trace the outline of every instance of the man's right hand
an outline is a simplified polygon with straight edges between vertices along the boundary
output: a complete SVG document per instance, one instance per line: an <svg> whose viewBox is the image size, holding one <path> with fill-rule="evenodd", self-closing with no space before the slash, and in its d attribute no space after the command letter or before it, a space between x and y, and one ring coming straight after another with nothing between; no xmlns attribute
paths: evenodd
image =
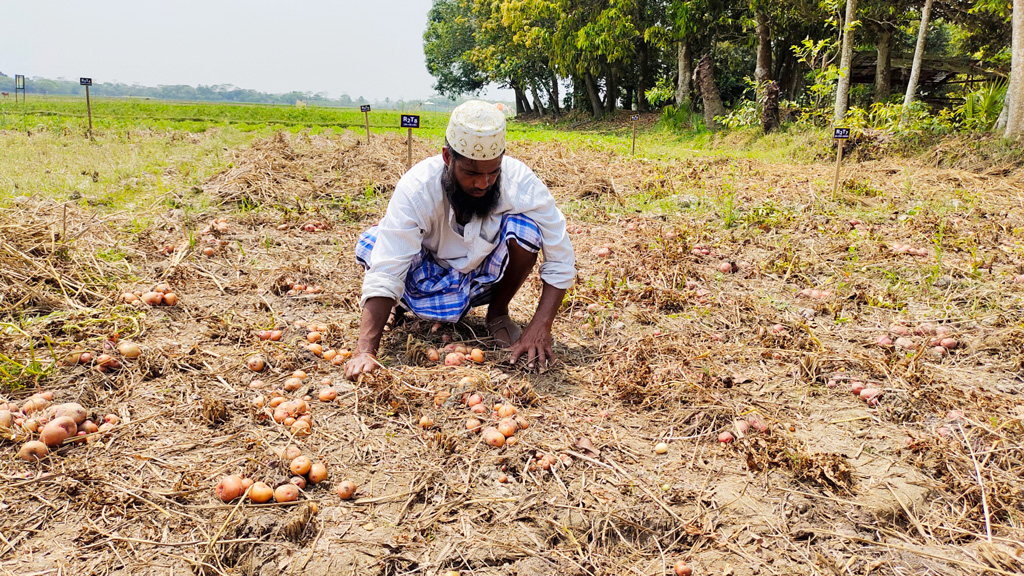
<svg viewBox="0 0 1024 576"><path fill-rule="evenodd" d="M377 360L376 355L387 319L396 303L393 299L381 297L372 297L366 301L361 316L359 338L357 343L355 356L346 363L346 379L355 380L361 375L375 371L381 365Z"/></svg>
<svg viewBox="0 0 1024 576"><path fill-rule="evenodd" d="M369 352L362 352L357 354L346 363L345 375L348 380L356 380L360 375L370 373L378 369L380 365L375 355Z"/></svg>

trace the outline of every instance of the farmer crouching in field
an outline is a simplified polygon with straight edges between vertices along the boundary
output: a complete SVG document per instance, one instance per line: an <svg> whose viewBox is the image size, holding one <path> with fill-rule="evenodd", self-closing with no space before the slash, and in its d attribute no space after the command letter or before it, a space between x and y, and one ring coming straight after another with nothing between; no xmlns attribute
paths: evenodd
<svg viewBox="0 0 1024 576"><path fill-rule="evenodd" d="M420 162L399 180L382 222L361 234L356 250L357 260L367 269L362 288L360 333L354 357L346 364L346 375L350 380L379 367L376 356L385 323L396 305L421 319L441 323L456 323L473 307L487 304L486 324L489 334L502 345L510 346L512 364L525 355L529 368L546 367L553 358L551 329L554 317L575 277L575 255L566 231L566 221L544 183L522 162L505 156L505 116L494 105L472 100L457 107L450 116L443 153ZM539 271L544 286L532 320L523 330L508 316L509 303L522 286L537 261L538 250L545 255Z"/></svg>

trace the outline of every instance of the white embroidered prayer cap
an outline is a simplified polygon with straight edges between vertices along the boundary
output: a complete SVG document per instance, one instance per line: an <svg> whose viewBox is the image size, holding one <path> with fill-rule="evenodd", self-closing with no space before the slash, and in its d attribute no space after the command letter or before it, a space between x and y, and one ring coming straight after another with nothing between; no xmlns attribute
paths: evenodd
<svg viewBox="0 0 1024 576"><path fill-rule="evenodd" d="M475 160L489 160L499 157L505 150L505 129L506 125L505 114L493 104L477 100L464 102L453 110L446 131L446 139L453 150L462 156Z"/></svg>

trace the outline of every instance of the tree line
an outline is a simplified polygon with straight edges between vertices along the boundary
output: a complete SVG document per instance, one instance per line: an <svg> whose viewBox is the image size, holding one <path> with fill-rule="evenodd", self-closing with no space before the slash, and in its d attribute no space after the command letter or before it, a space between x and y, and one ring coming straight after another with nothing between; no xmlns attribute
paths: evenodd
<svg viewBox="0 0 1024 576"><path fill-rule="evenodd" d="M371 102L361 96L352 99L347 93L333 99L327 93L318 93L293 91L281 94L274 94L240 88L227 84L205 86L175 85L162 85L154 87L113 82L98 82L90 87L90 94L95 97L126 98L149 98L157 100L171 100L193 102L227 102L284 105L294 105L298 102L316 106L353 107L365 104L373 104L375 108L398 109L419 109L432 106L447 109L454 105L446 99L439 99L437 103L422 100L392 101L389 97L382 101ZM33 77L26 80L26 94L85 96L85 87L80 85L78 80L52 79ZM15 78L0 72L0 91L14 94Z"/></svg>
<svg viewBox="0 0 1024 576"><path fill-rule="evenodd" d="M1007 137L1024 133L1024 0L939 0L587 0L434 0L423 39L426 61L438 92L450 96L477 93L492 82L514 90L518 114L556 115L582 109L597 119L618 109L643 111L659 108L667 115L702 110L707 127L758 122L770 131L787 112L816 118L822 124L847 122L849 113L892 117L898 126L955 105L961 117L975 119L964 127L1006 130ZM874 77L854 85L850 81L858 61L874 61ZM895 71L893 61L914 62Z"/></svg>

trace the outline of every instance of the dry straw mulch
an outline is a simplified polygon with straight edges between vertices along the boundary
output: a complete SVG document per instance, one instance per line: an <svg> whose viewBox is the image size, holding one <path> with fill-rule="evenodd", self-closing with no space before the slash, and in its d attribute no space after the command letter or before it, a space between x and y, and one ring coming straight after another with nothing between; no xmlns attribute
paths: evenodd
<svg viewBox="0 0 1024 576"><path fill-rule="evenodd" d="M108 263L91 255L124 239L112 219L62 207L28 202L3 215L4 237L21 230L2 264L37 291L5 279L2 321L20 327L3 333L5 349L24 360L29 342L52 341L57 356L76 347L98 349L115 333L141 342L145 355L111 374L65 365L39 378L62 401L80 401L96 415L117 413L122 424L98 441L62 447L36 466L14 460L15 443L0 445L0 572L75 571L86 573L319 574L541 574L664 574L683 558L701 574L1015 574L1024 569L1021 528L1024 335L1021 298L1023 208L1014 192L1018 177L876 162L851 170L840 197L831 199L829 167L699 159L670 163L636 160L554 144L514 143L512 150L548 182L569 217L580 273L553 328L561 364L540 374L507 365L476 313L445 333L487 350L484 364L454 368L422 364L422 347L442 345L442 335L396 326L385 335L382 372L353 385L342 382L340 370L307 353L298 320L324 323L324 344L339 348L355 345L361 275L350 251L357 234L377 218L404 165L404 140L385 136L368 148L350 139L281 134L242 150L204 188L230 225L215 256L206 258L188 245L189 223L170 214L124 249L126 260ZM221 503L212 497L217 478L232 471L274 484L290 476L273 450L292 442L329 467L330 479L292 506ZM331 378L341 392L335 403L312 402L314 433L297 439L252 408L252 397L276 387L297 368L312 374L298 394L316 394L321 377ZM492 450L466 429L462 393L481 392L487 404L512 403L530 424L516 445ZM874 344L893 324L946 326L961 345L943 357L918 336L917 349L902 351ZM172 283L182 299L178 307L140 310L115 302L120 291L163 281ZM769 427L721 446L717 436L748 417ZM513 305L513 317L526 321L541 287L531 279ZM327 288L321 293L288 297L280 288L285 277ZM883 390L877 407L848 392L853 379ZM361 486L356 500L342 503L332 489L347 477ZM898 240L931 249L927 258L900 254L891 248ZM243 366L251 354L265 355L271 367L257 377ZM274 326L286 329L281 343L260 342L255 332ZM303 232L308 219L326 220L328 232ZM549 471L531 465L550 453L561 462ZM23 399L35 388L0 391L4 398ZM829 291L821 300L799 295L808 288ZM416 426L424 413L436 421L429 431ZM652 452L656 442L669 443L667 455Z"/></svg>

